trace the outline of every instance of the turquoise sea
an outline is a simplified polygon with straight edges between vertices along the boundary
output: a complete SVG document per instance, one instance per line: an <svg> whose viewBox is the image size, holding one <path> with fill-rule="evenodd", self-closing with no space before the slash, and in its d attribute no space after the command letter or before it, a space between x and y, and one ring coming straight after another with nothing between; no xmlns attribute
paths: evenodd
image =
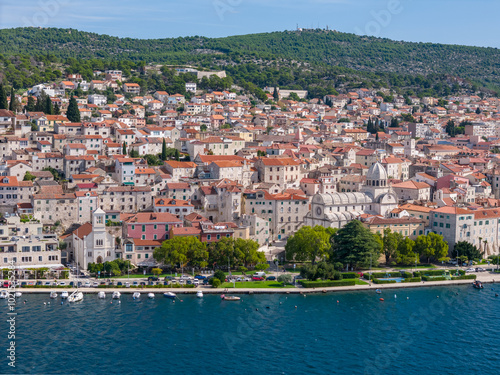
<svg viewBox="0 0 500 375"><path fill-rule="evenodd" d="M380 295L371 292L359 292L307 295L243 295L240 302L221 301L220 297L207 295L202 299L184 295L176 304L160 295L149 301L143 293L140 301L134 301L130 294L122 294L121 301L99 300L95 294L86 295L81 303L61 305L61 299L50 300L48 295L23 295L17 304L16 339L16 369L11 368L5 355L1 355L0 374L11 374L297 374L500 374L500 297L494 297L500 290L498 285L486 285L484 290L476 290L469 286L454 287L386 290ZM0 310L4 315L0 333L3 352L7 353L7 302L0 299Z"/></svg>

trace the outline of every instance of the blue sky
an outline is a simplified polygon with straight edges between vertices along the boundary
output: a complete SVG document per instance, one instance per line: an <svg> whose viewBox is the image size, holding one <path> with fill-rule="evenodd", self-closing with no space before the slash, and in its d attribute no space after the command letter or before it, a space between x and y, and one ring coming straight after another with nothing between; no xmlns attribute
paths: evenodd
<svg viewBox="0 0 500 375"><path fill-rule="evenodd" d="M122 37L157 38L199 35L214 37L296 29L296 25L305 28L328 27L339 31L372 35L398 40L445 43L495 47L500 48L498 16L500 12L500 1L496 0L176 0L158 0L138 1L126 0L88 1L72 0L2 0L0 4L0 28L32 26L72 28Z"/></svg>

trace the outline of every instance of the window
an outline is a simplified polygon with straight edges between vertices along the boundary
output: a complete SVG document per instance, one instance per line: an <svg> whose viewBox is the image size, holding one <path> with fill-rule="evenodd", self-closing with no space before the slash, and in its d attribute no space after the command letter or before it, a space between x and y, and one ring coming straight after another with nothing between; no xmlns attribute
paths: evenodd
<svg viewBox="0 0 500 375"><path fill-rule="evenodd" d="M135 225L132 225L131 228L131 230L135 230Z"/></svg>
<svg viewBox="0 0 500 375"><path fill-rule="evenodd" d="M211 240L211 235L207 235L207 240Z"/></svg>
<svg viewBox="0 0 500 375"><path fill-rule="evenodd" d="M450 224L448 222L445 227L448 228L450 228Z"/></svg>
<svg viewBox="0 0 500 375"><path fill-rule="evenodd" d="M103 246L103 239L97 239L96 242L96 246Z"/></svg>
<svg viewBox="0 0 500 375"><path fill-rule="evenodd" d="M30 247L28 246L23 246L22 248L22 252L30 252Z"/></svg>
<svg viewBox="0 0 500 375"><path fill-rule="evenodd" d="M146 230L146 225L142 225L142 232L145 232Z"/></svg>

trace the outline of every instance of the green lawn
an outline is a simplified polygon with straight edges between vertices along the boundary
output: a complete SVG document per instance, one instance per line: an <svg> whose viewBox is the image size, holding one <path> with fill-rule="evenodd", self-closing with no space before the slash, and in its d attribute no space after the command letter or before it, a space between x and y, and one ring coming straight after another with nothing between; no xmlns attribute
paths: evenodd
<svg viewBox="0 0 500 375"><path fill-rule="evenodd" d="M396 269L403 269L408 270L415 269L415 267L414 265L410 265L408 266L395 266L391 268ZM419 265L418 264L417 269L425 269L436 268L436 266L432 264L428 265Z"/></svg>
<svg viewBox="0 0 500 375"><path fill-rule="evenodd" d="M370 283L361 280L361 279L356 278L355 281L355 285L367 285Z"/></svg>
<svg viewBox="0 0 500 375"><path fill-rule="evenodd" d="M236 288L283 288L282 283L280 283L276 281L251 281L249 282L236 282L235 284L228 282L226 282L221 285L222 288L234 288L234 284ZM292 285L287 285L286 288L294 288L294 286Z"/></svg>

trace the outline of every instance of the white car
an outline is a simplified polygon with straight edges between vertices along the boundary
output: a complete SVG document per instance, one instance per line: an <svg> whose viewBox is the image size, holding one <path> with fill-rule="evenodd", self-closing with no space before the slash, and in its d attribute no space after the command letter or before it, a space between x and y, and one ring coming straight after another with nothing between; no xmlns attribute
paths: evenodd
<svg viewBox="0 0 500 375"><path fill-rule="evenodd" d="M125 285L126 288L129 288L130 286L130 282L126 282Z"/></svg>
<svg viewBox="0 0 500 375"><path fill-rule="evenodd" d="M191 277L187 275L181 275L180 278L180 280L191 280Z"/></svg>
<svg viewBox="0 0 500 375"><path fill-rule="evenodd" d="M193 282L193 283L195 286L199 286L199 280L197 279L196 278Z"/></svg>
<svg viewBox="0 0 500 375"><path fill-rule="evenodd" d="M90 288L91 287L91 283L87 281L86 283L85 281L84 287L86 288Z"/></svg>
<svg viewBox="0 0 500 375"><path fill-rule="evenodd" d="M475 269L473 268L470 268L466 269L467 274L468 273L473 272L475 272Z"/></svg>

